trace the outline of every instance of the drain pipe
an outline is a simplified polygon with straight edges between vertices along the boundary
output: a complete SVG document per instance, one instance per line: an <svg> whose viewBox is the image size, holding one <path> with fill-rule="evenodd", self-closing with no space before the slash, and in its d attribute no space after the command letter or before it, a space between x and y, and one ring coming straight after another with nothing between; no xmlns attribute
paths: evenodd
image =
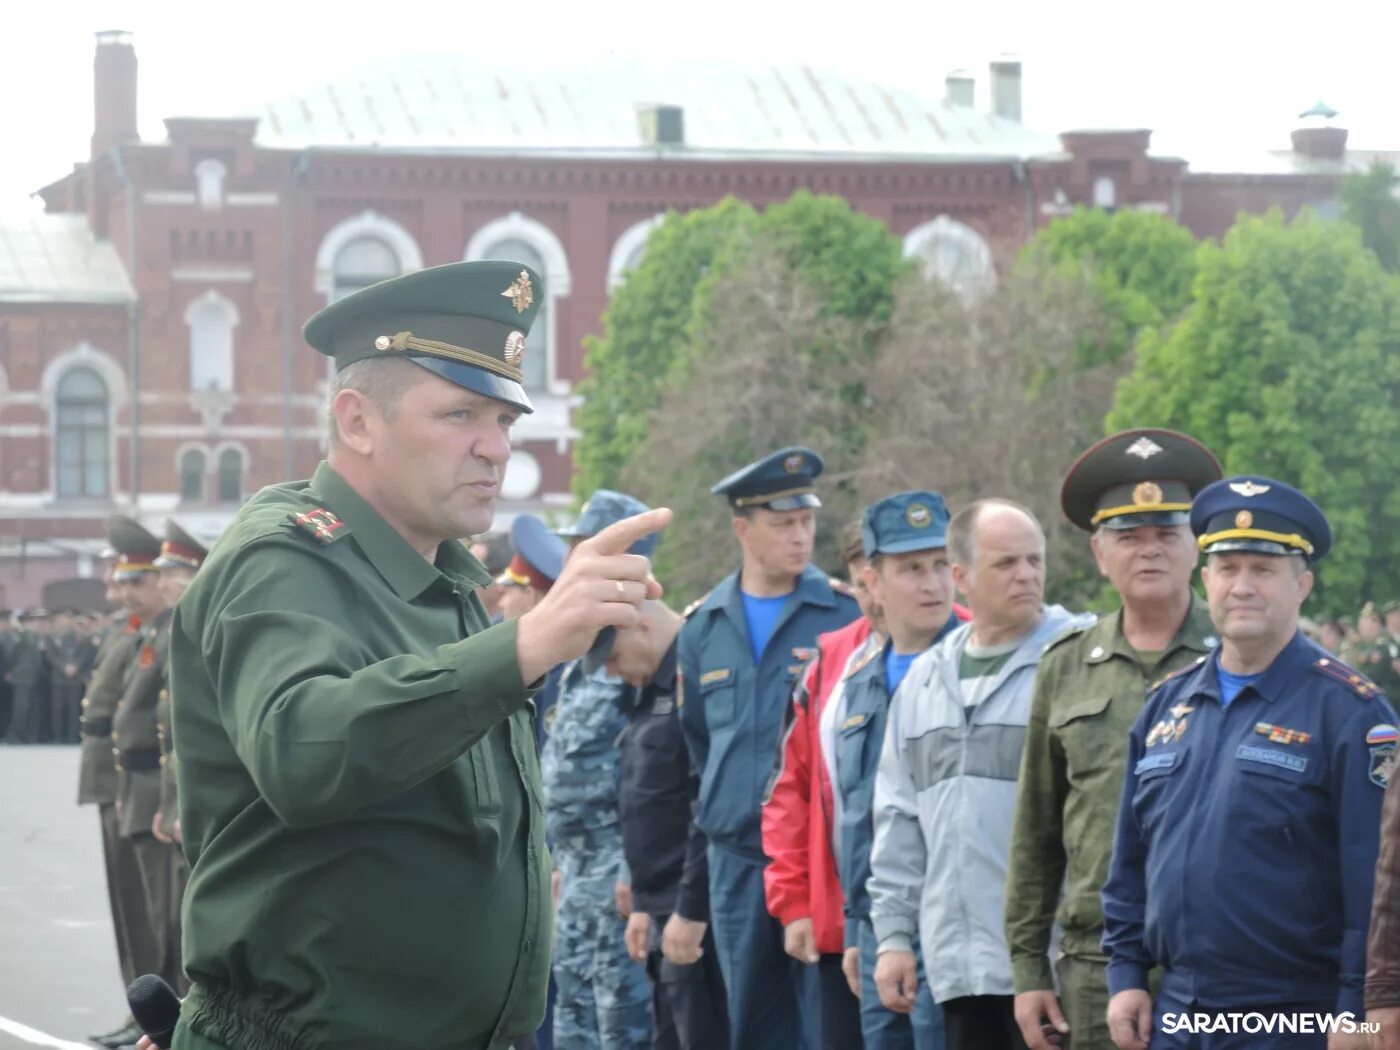
<svg viewBox="0 0 1400 1050"><path fill-rule="evenodd" d="M139 395L140 387L140 349L138 305L136 291L139 281L135 197L134 186L124 166L121 145L112 147L111 154L117 176L124 186L130 272L133 296L127 305L128 345L128 368L130 387L129 426L129 442L131 501L134 516L139 517L139 503L141 466L139 433L140 419Z"/></svg>

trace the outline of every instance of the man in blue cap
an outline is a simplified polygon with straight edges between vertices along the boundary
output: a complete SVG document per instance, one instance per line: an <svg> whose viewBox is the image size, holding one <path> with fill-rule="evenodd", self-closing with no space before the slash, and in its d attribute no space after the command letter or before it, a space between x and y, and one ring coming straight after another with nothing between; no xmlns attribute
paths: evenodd
<svg viewBox="0 0 1400 1050"><path fill-rule="evenodd" d="M868 562L863 572L872 601L882 609L887 636L883 644L859 650L844 671L841 686L821 716L822 753L830 772L836 816L835 851L845 903L845 957L848 978L859 1000L865 1050L943 1050L942 1010L934 1003L926 980L920 973L916 1003L911 1013L898 1013L882 1005L874 977L878 955L867 890L873 834L873 798L889 703L915 659L961 623L952 606L953 584L947 549L948 511L939 493L913 490L889 496L866 507L861 520L862 546Z"/></svg>
<svg viewBox="0 0 1400 1050"><path fill-rule="evenodd" d="M557 908L554 977L558 990L554 1027L555 1045L572 1050L628 1050L648 1043L652 1027L649 984L644 967L629 956L624 938L629 885L619 824L619 736L628 722L626 699L630 691L622 680L602 667L589 670L581 659L563 668L558 701L542 754L547 820L554 855ZM624 519L647 512L647 506L632 496L600 489L585 503L575 524L559 534L577 544ZM628 553L650 557L655 545L654 535L641 538Z"/></svg>
<svg viewBox="0 0 1400 1050"><path fill-rule="evenodd" d="M1342 1021L1330 1035L1316 1015L1362 1019L1366 948L1382 799L1395 753L1396 717L1378 687L1306 638L1298 628L1299 609L1313 587L1313 567L1331 547L1331 529L1322 511L1298 490L1268 477L1239 476L1212 483L1193 500L1190 524L1208 561L1202 573L1220 648L1162 681L1133 727L1109 879L1103 888L1110 1033L1121 1050L1188 1048L1219 1050L1266 1045L1276 1050L1361 1050L1368 1036ZM1165 971L1155 1008L1148 990L1148 970L1157 965Z"/></svg>
<svg viewBox="0 0 1400 1050"><path fill-rule="evenodd" d="M733 531L743 551L742 565L694 608L680 635L678 650L681 679L680 719L691 759L701 778L697 826L708 838L711 923L727 990L732 1050L789 1050L803 1038L798 1002L816 985L813 973L785 954L782 927L766 910L763 881L765 863L760 830L762 798L773 766L786 704L819 634L843 626L860 615L855 599L811 562L819 501L814 486L825 465L817 452L799 446L776 451L719 482L711 491L726 498L733 512ZM695 963L706 928L703 916L685 915L683 900L668 922L662 945L673 964ZM816 1009L803 1009L801 1017L815 1018Z"/></svg>
<svg viewBox="0 0 1400 1050"><path fill-rule="evenodd" d="M512 559L494 581L500 589L499 607L503 619L516 619L533 609L547 594L561 573L568 548L538 517L523 513L513 521L510 530L510 540L513 551ZM537 746L542 749L547 738L558 698L562 666L550 671L534 701Z"/></svg>

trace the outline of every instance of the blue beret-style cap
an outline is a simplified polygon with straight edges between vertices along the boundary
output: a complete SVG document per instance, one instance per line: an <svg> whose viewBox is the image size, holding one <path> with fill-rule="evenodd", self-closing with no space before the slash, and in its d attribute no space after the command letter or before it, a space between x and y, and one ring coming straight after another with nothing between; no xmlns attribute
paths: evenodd
<svg viewBox="0 0 1400 1050"><path fill-rule="evenodd" d="M562 571L567 551L565 544L537 517L523 513L513 521L510 530L510 538L516 557L502 575L500 582L528 585L532 583L530 570L549 583L557 580Z"/></svg>
<svg viewBox="0 0 1400 1050"><path fill-rule="evenodd" d="M649 506L631 495L600 488L594 492L582 507L578 518L572 526L559 530L558 535L568 539L579 539L593 536L615 523L648 511ZM639 540L629 548L629 553L651 557L659 538L656 533Z"/></svg>
<svg viewBox="0 0 1400 1050"><path fill-rule="evenodd" d="M1218 481L1203 489L1192 504L1191 525L1202 551L1208 554L1232 551L1246 551L1276 555L1301 554L1310 564L1320 560L1330 549L1333 537L1326 516L1314 502L1295 488L1277 480L1260 476L1237 476Z"/></svg>
<svg viewBox="0 0 1400 1050"><path fill-rule="evenodd" d="M815 479L825 470L822 456L809 448L792 446L777 451L744 467L720 481L710 490L714 494L725 496L733 508L763 507L778 512L792 511L806 507L817 508L821 503L814 490Z"/></svg>
<svg viewBox="0 0 1400 1050"><path fill-rule="evenodd" d="M880 554L893 554L942 548L947 546L947 531L950 517L941 494L929 491L909 491L886 497L868 506L862 514L861 523L862 545L867 558Z"/></svg>

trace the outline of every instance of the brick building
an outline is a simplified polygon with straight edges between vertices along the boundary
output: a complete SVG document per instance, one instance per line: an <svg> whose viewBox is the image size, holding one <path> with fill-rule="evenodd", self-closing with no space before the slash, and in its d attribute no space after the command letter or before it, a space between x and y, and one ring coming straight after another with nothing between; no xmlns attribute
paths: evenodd
<svg viewBox="0 0 1400 1050"><path fill-rule="evenodd" d="M799 68L613 65L531 74L441 57L384 63L303 95L270 103L256 117L168 118L165 142L141 142L137 133L137 59L127 33L97 36L91 156L39 192L45 209L0 218L0 606L39 603L46 583L91 574L107 513L134 512L156 530L169 514L212 538L250 492L269 482L308 475L324 450L322 407L328 363L300 342L301 323L328 301L393 274L460 259L503 257L530 263L546 277L547 302L530 340L526 379L538 411L522 419L504 488L503 513L567 508L576 386L583 372L583 337L597 331L612 288L641 256L649 228L668 210L708 205L731 193L762 207L802 188L839 195L887 224L931 273L967 290L994 279L1036 228L1080 203L1167 212L1204 236L1224 232L1239 209L1334 207L1341 173L1370 159L1346 153L1346 132L1332 126L1299 130L1294 149L1198 172L1180 158L1153 156L1148 130L1073 131L1049 138L1021 125L1021 65L993 62L990 106L978 106L969 76L951 75L942 98L929 99Z"/></svg>

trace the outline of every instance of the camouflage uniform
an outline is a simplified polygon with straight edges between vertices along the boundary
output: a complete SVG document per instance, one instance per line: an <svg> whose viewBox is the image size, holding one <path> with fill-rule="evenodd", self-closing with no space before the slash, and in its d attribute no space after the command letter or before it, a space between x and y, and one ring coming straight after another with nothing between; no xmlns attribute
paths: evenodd
<svg viewBox="0 0 1400 1050"><path fill-rule="evenodd" d="M644 968L628 957L624 937L626 922L616 913L614 883L627 880L618 821L618 737L628 722L621 701L626 686L603 670L586 676L579 661L564 670L554 722L542 754L542 771L546 794L547 829L552 840L556 868L562 876L562 890L556 916L554 975L558 990L554 1029L555 1045L569 1050L628 1049L650 1045L652 1028L650 987Z"/></svg>

